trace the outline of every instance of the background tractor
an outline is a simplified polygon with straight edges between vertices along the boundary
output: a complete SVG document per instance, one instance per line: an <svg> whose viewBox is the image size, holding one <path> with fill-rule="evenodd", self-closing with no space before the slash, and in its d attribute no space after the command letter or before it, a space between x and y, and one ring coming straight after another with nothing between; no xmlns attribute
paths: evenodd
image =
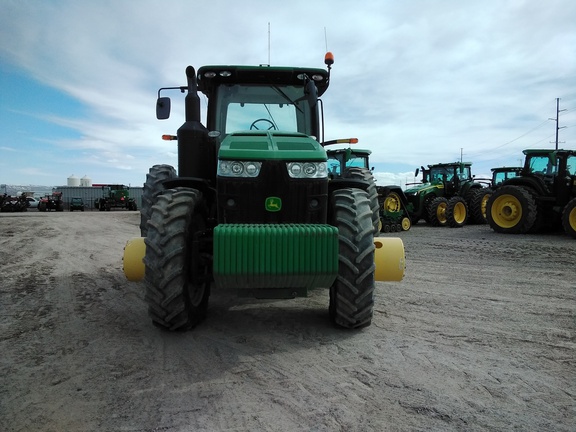
<svg viewBox="0 0 576 432"><path fill-rule="evenodd" d="M359 182L359 184L350 183L350 187L357 187L364 188L363 184L367 184L366 192L368 192L373 213L373 222L376 236L379 232L402 231L410 229L411 225L410 220L402 209L393 207L390 200L386 201L386 198L391 190L395 190L399 186L387 186L385 187L377 186L369 162L369 157L372 151L365 149L359 149L348 148L344 149L327 150L329 178L334 179L339 179L344 178ZM322 143L326 146L330 144L356 143L358 139L345 139L343 140L336 140Z"/></svg>
<svg viewBox="0 0 576 432"><path fill-rule="evenodd" d="M499 167L497 168L491 168L492 176L490 188L494 190L500 186L504 182L511 178L517 177L520 173L523 167Z"/></svg>
<svg viewBox="0 0 576 432"><path fill-rule="evenodd" d="M408 201L406 196L400 186L392 185L387 186L377 186L378 196L380 206L381 228L381 232L395 232L406 231L411 228L412 222L408 209Z"/></svg>
<svg viewBox="0 0 576 432"><path fill-rule="evenodd" d="M62 192L53 192L52 195L46 195L42 198L38 204L38 211L47 211L54 210L59 212L64 210L64 203L62 199Z"/></svg>
<svg viewBox="0 0 576 432"><path fill-rule="evenodd" d="M0 211L5 212L24 212L28 210L29 204L26 195L23 193L18 196L11 196L6 193L0 196Z"/></svg>
<svg viewBox="0 0 576 432"><path fill-rule="evenodd" d="M205 318L211 289L234 290L241 296L278 299L305 296L310 288L330 287L329 318L335 325L346 328L360 328L370 325L373 313L375 280L401 280L404 272L404 251L401 239L375 239L368 179L352 182L347 178L329 178L324 138L322 105L319 98L327 89L333 57L328 52L325 62L329 69L259 66L204 66L196 71L191 65L186 68L187 86L161 88L158 93L157 118L169 118L170 99L159 94L167 89L185 92L185 123L178 129L176 137L164 136L178 141L178 171L168 165L153 165L144 184L141 217L141 237L128 242L124 252L124 271L129 280L144 278L149 315L155 325L168 330L189 330ZM199 91L207 97L206 124L201 124Z"/></svg>
<svg viewBox="0 0 576 432"><path fill-rule="evenodd" d="M113 208L121 208L129 210L137 210L137 205L134 199L129 197L129 188L124 185L110 185L106 186L102 186L103 197L94 201L95 208L101 211L109 211Z"/></svg>
<svg viewBox="0 0 576 432"><path fill-rule="evenodd" d="M468 222L475 223L485 223L485 205L490 194L490 190L474 179L471 173L471 162L455 162L428 165L428 169L421 167L423 177L421 183L405 190L402 195L398 190L394 191L400 201L397 206L406 208L411 220L415 225L421 218L433 226L442 226L461 227ZM416 169L415 176L419 174L420 170Z"/></svg>
<svg viewBox="0 0 576 432"><path fill-rule="evenodd" d="M525 159L523 168L518 175L503 182L491 196L487 204L487 218L491 228L497 232L503 233L520 234L537 232L544 230L563 228L566 233L576 238L576 150L544 150L524 150Z"/></svg>
<svg viewBox="0 0 576 432"><path fill-rule="evenodd" d="M327 162L329 178L333 180L339 179L341 187L345 186L341 179L348 179L348 186L363 189L368 193L372 215L375 236L379 234L381 226L380 215L380 206L376 184L369 162L370 150L346 148L347 149L333 149L327 150ZM352 138L328 141L323 143L324 146L334 144L351 143L349 144L357 143L357 139Z"/></svg>

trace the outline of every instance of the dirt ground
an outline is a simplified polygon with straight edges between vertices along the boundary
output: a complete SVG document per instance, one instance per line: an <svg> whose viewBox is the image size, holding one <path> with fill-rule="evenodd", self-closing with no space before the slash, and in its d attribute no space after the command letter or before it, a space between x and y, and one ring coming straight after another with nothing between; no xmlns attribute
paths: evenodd
<svg viewBox="0 0 576 432"><path fill-rule="evenodd" d="M0 431L9 431L549 431L573 431L576 423L576 326L575 321L576 241L563 234L523 236L508 236L492 232L487 226L467 226L461 229L433 228L422 224L398 235L404 240L408 262L404 281L378 284L373 325L360 331L345 331L329 326L327 290L314 291L309 298L278 301L240 299L228 293L212 292L208 319L193 331L174 334L156 329L148 319L142 285L126 281L122 272L122 250L127 239L139 235L137 212L30 213L0 214Z"/></svg>

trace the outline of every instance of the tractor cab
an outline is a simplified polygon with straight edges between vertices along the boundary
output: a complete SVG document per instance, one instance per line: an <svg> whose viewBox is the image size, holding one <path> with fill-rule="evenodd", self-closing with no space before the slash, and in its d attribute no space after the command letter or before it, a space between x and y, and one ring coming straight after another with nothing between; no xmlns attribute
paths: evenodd
<svg viewBox="0 0 576 432"><path fill-rule="evenodd" d="M327 150L328 162L328 171L331 178L337 178L342 176L345 172L351 168L357 168L370 170L369 161L370 150L362 149L355 149L348 148L344 149Z"/></svg>
<svg viewBox="0 0 576 432"><path fill-rule="evenodd" d="M492 173L492 177L490 187L494 189L501 185L504 182L511 178L517 177L520 173L523 167L500 167L496 168L491 168Z"/></svg>
<svg viewBox="0 0 576 432"><path fill-rule="evenodd" d="M569 197L576 195L576 152L569 150L524 150L525 158L525 164L520 174L526 178L532 178L536 185L535 189L544 195L551 195L556 197L563 204L567 201Z"/></svg>

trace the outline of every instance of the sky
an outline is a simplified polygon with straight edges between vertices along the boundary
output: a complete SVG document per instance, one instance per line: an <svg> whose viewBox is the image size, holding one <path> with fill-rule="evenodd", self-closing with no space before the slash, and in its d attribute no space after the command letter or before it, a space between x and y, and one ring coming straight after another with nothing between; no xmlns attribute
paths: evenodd
<svg viewBox="0 0 576 432"><path fill-rule="evenodd" d="M330 86L323 96L326 139L358 137L357 147L369 149L378 185L413 183L415 169L423 165L463 160L471 163L476 177L489 177L491 167L520 165L526 148L554 148L557 131L559 148L576 149L576 2L572 0L366 0L282 1L270 0L197 2L192 0L0 0L0 184L65 186L69 177L88 177L94 183L120 183L141 187L150 166L163 163L177 166L176 142L161 140L162 134L174 134L184 120L183 97L177 92L171 94L173 106L171 119L159 122L154 114L158 88L185 85L185 67L220 64L324 67L324 55L327 50L334 54ZM206 100L202 100L203 117ZM559 109L557 130L557 97Z"/></svg>

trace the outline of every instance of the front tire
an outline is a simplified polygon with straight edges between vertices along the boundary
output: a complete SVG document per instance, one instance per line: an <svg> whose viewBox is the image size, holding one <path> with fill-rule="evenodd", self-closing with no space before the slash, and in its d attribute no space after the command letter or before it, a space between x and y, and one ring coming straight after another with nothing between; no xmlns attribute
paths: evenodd
<svg viewBox="0 0 576 432"><path fill-rule="evenodd" d="M160 194L151 210L151 216L148 222L148 235L145 240L146 252L144 260L146 289L145 299L148 304L149 315L155 325L168 330L186 330L195 326L205 318L210 290L210 268L207 257L201 251L193 257L192 242L195 234L206 228L206 211L201 193L195 189L185 188L168 189Z"/></svg>
<svg viewBox="0 0 576 432"><path fill-rule="evenodd" d="M446 217L447 223L450 227L457 228L462 227L465 225L468 218L468 207L465 200L461 196L456 196L451 198L448 202L446 209Z"/></svg>
<svg viewBox="0 0 576 432"><path fill-rule="evenodd" d="M430 203L427 209L428 217L428 222L433 226L445 226L447 223L446 211L448 206L448 200L443 197L435 197Z"/></svg>
<svg viewBox="0 0 576 432"><path fill-rule="evenodd" d="M330 319L335 325L350 329L359 329L370 325L373 314L375 280L374 275L375 271L372 214L369 197L367 193L359 189L349 188L333 192L331 202L331 214L332 224L338 228L339 234L339 268L338 275L330 289L330 304L329 311Z"/></svg>
<svg viewBox="0 0 576 432"><path fill-rule="evenodd" d="M571 236L571 237L576 238L576 198L570 200L564 208L562 214L562 224L565 232Z"/></svg>
<svg viewBox="0 0 576 432"><path fill-rule="evenodd" d="M147 228L147 223L151 216L152 208L159 193L164 190L163 182L177 177L175 168L170 165L161 164L163 165L155 165L151 167L146 177L146 181L143 186L141 208L140 212L141 216L140 228L142 237L146 237L148 229Z"/></svg>
<svg viewBox="0 0 576 432"><path fill-rule="evenodd" d="M536 221L537 215L537 208L535 200L531 192L522 187L516 186L502 186L493 193L489 199L487 205L487 217L490 227L497 232L511 234L524 234L530 231Z"/></svg>

